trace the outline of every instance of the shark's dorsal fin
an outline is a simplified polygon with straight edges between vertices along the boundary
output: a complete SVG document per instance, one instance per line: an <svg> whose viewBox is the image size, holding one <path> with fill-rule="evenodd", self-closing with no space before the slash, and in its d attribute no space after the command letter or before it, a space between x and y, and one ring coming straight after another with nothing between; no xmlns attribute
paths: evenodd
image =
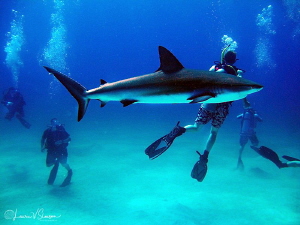
<svg viewBox="0 0 300 225"><path fill-rule="evenodd" d="M177 72L184 68L183 66L178 60L170 51L165 48L161 46L159 46L160 65L159 69L157 71L161 70L165 73L172 73Z"/></svg>

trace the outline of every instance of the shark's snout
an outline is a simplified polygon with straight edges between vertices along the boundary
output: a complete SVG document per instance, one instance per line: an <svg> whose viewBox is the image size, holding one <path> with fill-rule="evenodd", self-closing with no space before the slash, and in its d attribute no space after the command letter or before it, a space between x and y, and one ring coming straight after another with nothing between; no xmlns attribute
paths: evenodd
<svg viewBox="0 0 300 225"><path fill-rule="evenodd" d="M263 89L263 86L259 84L253 84L255 85L251 85L249 89L253 91L252 93L255 92L257 92Z"/></svg>

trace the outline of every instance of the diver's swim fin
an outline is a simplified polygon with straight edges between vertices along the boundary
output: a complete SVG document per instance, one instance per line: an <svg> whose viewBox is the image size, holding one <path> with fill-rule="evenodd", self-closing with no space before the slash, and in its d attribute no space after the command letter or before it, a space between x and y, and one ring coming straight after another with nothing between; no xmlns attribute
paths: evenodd
<svg viewBox="0 0 300 225"><path fill-rule="evenodd" d="M259 154L265 158L268 159L274 163L278 168L282 168L285 167L283 162L281 162L276 152L275 152L269 148L268 148L264 146L259 147L261 148L254 147L256 146L251 146L252 150L253 149Z"/></svg>
<svg viewBox="0 0 300 225"><path fill-rule="evenodd" d="M300 161L300 159L299 159L292 157L284 155L284 156L281 157L289 161Z"/></svg>
<svg viewBox="0 0 300 225"><path fill-rule="evenodd" d="M191 172L191 177L195 179L199 182L202 182L204 179L206 175L207 171L207 161L208 163L207 157L205 157L202 155L197 151L196 151L199 155L200 156L200 160L196 162L196 163L193 168Z"/></svg>
<svg viewBox="0 0 300 225"><path fill-rule="evenodd" d="M69 169L67 176L63 182L60 186L60 187L64 187L70 184L71 179L73 174L71 169L70 171Z"/></svg>
<svg viewBox="0 0 300 225"><path fill-rule="evenodd" d="M59 165L59 162L56 162L53 167L49 175L48 182L49 185L52 185L54 182L56 178L57 173Z"/></svg>
<svg viewBox="0 0 300 225"><path fill-rule="evenodd" d="M16 116L17 118L25 128L29 129L31 126L32 125L28 123L24 118L19 115Z"/></svg>
<svg viewBox="0 0 300 225"><path fill-rule="evenodd" d="M186 129L180 126L179 125L180 122L178 122L171 132L157 140L148 147L146 148L145 153L145 154L149 156L150 159L154 159L161 155L164 152L170 147L173 142L175 138L183 134L186 130Z"/></svg>

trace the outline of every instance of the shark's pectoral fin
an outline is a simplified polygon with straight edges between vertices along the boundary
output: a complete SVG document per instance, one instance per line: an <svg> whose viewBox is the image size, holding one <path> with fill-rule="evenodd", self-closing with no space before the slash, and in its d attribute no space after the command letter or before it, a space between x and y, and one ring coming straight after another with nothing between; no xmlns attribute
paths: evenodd
<svg viewBox="0 0 300 225"><path fill-rule="evenodd" d="M193 100L189 102L191 103L198 103L203 102L211 98L211 96L200 96L202 97L198 97L194 99L191 99Z"/></svg>
<svg viewBox="0 0 300 225"><path fill-rule="evenodd" d="M119 101L123 104L123 107L125 107L134 103L138 101L136 100L130 100L127 99Z"/></svg>
<svg viewBox="0 0 300 225"><path fill-rule="evenodd" d="M196 103L203 102L211 98L215 97L217 96L213 93L209 92L204 92L206 93L197 94L193 95L189 98L186 100L191 100L190 104L191 103Z"/></svg>

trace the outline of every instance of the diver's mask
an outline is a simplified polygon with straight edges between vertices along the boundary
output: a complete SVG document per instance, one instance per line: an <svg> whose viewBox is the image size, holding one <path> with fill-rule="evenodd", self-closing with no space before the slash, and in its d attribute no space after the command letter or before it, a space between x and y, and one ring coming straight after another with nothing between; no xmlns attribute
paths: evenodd
<svg viewBox="0 0 300 225"><path fill-rule="evenodd" d="M57 127L62 125L56 118L52 118L54 119L51 119L49 127L53 129L56 129Z"/></svg>

